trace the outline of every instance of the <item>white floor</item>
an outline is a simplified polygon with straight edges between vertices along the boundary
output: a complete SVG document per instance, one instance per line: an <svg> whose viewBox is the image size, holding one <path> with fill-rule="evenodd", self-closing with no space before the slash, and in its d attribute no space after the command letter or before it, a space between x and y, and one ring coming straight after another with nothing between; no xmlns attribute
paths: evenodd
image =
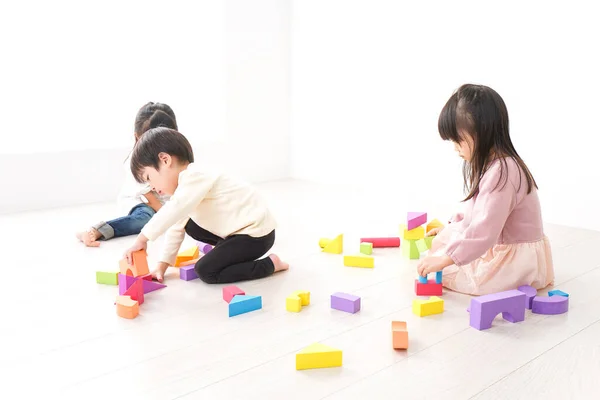
<svg viewBox="0 0 600 400"><path fill-rule="evenodd" d="M492 329L480 332L469 327L466 309L470 297L445 291L445 313L420 319L411 313L416 261L405 260L398 249L377 249L375 269L344 268L341 255L321 254L317 244L319 237L345 233L345 252L357 252L359 236L394 235L407 210L402 199L374 195L365 190L318 186L302 182L284 181L259 185L280 221L275 252L291 263L291 270L263 280L237 284L249 294L262 295L264 309L229 319L226 305L221 296L222 285L207 285L199 281L181 282L173 269L165 289L148 294L136 320L118 319L113 303L117 288L95 284L95 270L117 270L118 261L130 238L103 243L100 248L84 248L73 238L74 229L111 216L113 205L102 204L85 207L0 217L0 237L3 271L0 374L0 399L15 399L33 393L37 398L190 399L400 399L435 398L454 399L595 399L600 375L600 260L593 255L600 244L600 232L550 225L545 229L552 242L556 267L556 287L570 293L570 312L558 316L526 315L525 321L513 325L497 317ZM344 350L342 368L295 371L295 352L316 341ZM362 311L353 315L329 309L329 295L338 290L362 296ZM391 320L406 320L411 342L408 352L391 349ZM296 314L285 311L285 296L299 288L311 291L311 305ZM428 205L430 216L446 219L448 210Z"/></svg>

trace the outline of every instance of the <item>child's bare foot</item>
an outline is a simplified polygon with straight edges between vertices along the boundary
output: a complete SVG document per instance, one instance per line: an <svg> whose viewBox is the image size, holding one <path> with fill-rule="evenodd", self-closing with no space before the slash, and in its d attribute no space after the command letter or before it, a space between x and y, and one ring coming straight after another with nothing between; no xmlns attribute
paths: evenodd
<svg viewBox="0 0 600 400"><path fill-rule="evenodd" d="M79 232L75 236L88 247L98 247L101 245L100 244L97 240L98 236L95 235L99 233L93 229L89 231Z"/></svg>
<svg viewBox="0 0 600 400"><path fill-rule="evenodd" d="M274 266L274 272L282 271L290 269L289 268L289 264L282 261L281 260L277 255L273 254L272 254L268 256L270 257L273 262Z"/></svg>

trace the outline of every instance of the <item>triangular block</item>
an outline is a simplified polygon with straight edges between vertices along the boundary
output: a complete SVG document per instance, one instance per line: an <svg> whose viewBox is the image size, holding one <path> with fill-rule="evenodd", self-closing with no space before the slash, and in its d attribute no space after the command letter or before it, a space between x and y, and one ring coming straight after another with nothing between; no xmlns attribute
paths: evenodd
<svg viewBox="0 0 600 400"><path fill-rule="evenodd" d="M157 282L145 280L141 280L143 286L143 290L144 294L157 290L158 290L163 288L167 286L158 282Z"/></svg>
<svg viewBox="0 0 600 400"><path fill-rule="evenodd" d="M257 310L262 308L262 296L235 295L229 304L229 317L235 316L241 314L246 313Z"/></svg>
<svg viewBox="0 0 600 400"><path fill-rule="evenodd" d="M139 305L143 304L144 300L143 280L139 279L136 279L133 283L127 290L124 294L124 296L130 296L132 300L138 301Z"/></svg>
<svg viewBox="0 0 600 400"><path fill-rule="evenodd" d="M341 254L343 251L343 234L340 234L335 238L328 243L323 249L323 252L335 254Z"/></svg>
<svg viewBox="0 0 600 400"><path fill-rule="evenodd" d="M427 236L422 240L424 240L426 245L427 249L431 249L433 240L435 239L435 236Z"/></svg>
<svg viewBox="0 0 600 400"><path fill-rule="evenodd" d="M130 287L136 279L135 277L127 275L119 274L118 275L119 295L124 295L124 294Z"/></svg>
<svg viewBox="0 0 600 400"><path fill-rule="evenodd" d="M300 370L318 368L326 368L342 366L342 351L338 349L318 343L315 343L303 349L296 354L296 369Z"/></svg>
<svg viewBox="0 0 600 400"><path fill-rule="evenodd" d="M426 225L426 230L427 234L430 230L437 228L443 227L444 226L438 219L434 219Z"/></svg>
<svg viewBox="0 0 600 400"><path fill-rule="evenodd" d="M415 240L404 240L403 244L402 245L402 252L404 256L412 260L413 259L419 259L420 257L419 249L418 248Z"/></svg>
<svg viewBox="0 0 600 400"><path fill-rule="evenodd" d="M177 255L176 260L175 266L179 266L182 262L188 261L199 258L199 250L198 246L194 246L192 247L187 249L181 252Z"/></svg>
<svg viewBox="0 0 600 400"><path fill-rule="evenodd" d="M421 212L408 212L407 217L407 226L408 230L411 230L420 226L426 223L427 221L427 213Z"/></svg>

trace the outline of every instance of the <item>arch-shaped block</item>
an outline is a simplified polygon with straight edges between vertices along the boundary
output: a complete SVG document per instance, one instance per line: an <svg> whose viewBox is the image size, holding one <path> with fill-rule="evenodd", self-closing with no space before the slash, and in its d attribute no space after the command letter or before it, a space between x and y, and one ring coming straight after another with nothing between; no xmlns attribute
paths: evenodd
<svg viewBox="0 0 600 400"><path fill-rule="evenodd" d="M511 290L482 296L471 299L470 312L470 324L474 329L482 330L490 328L495 317L501 312L504 319L512 323L523 321L525 317L525 309L527 305L527 299L526 294L518 290Z"/></svg>

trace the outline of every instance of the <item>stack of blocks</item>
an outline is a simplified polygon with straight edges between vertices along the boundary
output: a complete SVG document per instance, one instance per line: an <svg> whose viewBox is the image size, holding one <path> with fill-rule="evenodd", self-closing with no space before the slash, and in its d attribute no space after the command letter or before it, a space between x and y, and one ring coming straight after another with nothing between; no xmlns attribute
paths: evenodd
<svg viewBox="0 0 600 400"><path fill-rule="evenodd" d="M262 307L262 296L250 296L245 294L245 292L236 286L232 285L223 288L223 298L229 305L229 317L231 317L242 314L261 309Z"/></svg>
<svg viewBox="0 0 600 400"><path fill-rule="evenodd" d="M198 246L194 246L192 247L179 253L176 258L175 267L180 267L182 263L187 262L191 262L195 260L199 259L199 250Z"/></svg>
<svg viewBox="0 0 600 400"><path fill-rule="evenodd" d="M429 280L425 277L419 276L417 281L415 279L415 291L416 295L421 296L438 296L442 295L442 271L437 271L435 280Z"/></svg>
<svg viewBox="0 0 600 400"><path fill-rule="evenodd" d="M402 252L404 256L410 259L420 259L420 248L426 248L426 242L424 241L425 235L425 229L421 226L427 222L427 213L419 212L408 212L407 219L407 224L400 225L400 236L404 239L404 243L402 247ZM422 240L424 242L416 243Z"/></svg>

